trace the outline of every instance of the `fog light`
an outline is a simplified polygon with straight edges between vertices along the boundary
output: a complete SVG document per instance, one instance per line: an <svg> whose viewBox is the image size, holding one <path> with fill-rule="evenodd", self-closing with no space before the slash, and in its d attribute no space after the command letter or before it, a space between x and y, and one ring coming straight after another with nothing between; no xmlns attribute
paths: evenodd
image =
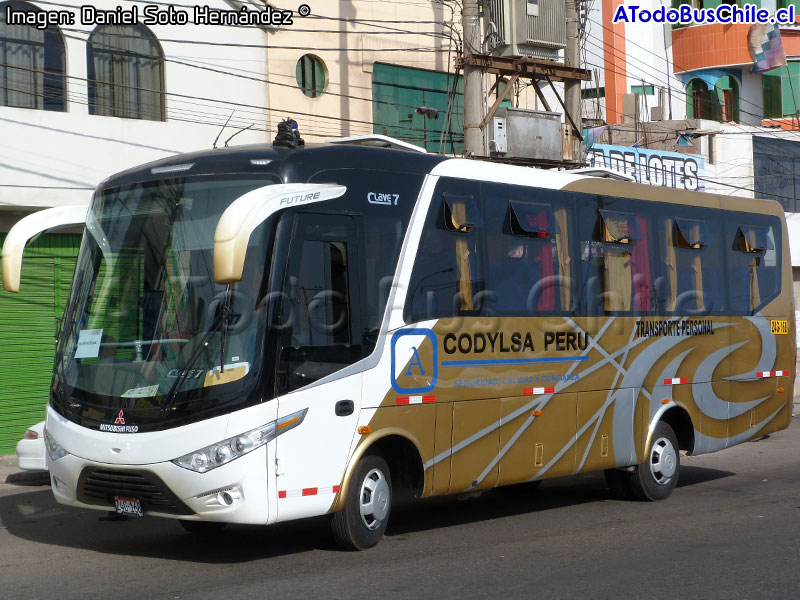
<svg viewBox="0 0 800 600"><path fill-rule="evenodd" d="M234 503L234 499L229 492L222 492L218 494L217 499L219 503L226 506L230 506Z"/></svg>

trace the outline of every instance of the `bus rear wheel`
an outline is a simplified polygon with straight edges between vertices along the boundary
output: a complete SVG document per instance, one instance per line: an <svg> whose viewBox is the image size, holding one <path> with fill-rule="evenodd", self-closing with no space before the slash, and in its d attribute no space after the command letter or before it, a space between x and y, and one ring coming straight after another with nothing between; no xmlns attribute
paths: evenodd
<svg viewBox="0 0 800 600"><path fill-rule="evenodd" d="M646 501L655 501L667 498L675 488L677 483L680 464L679 448L677 438L671 426L664 422L659 422L654 431L646 460L630 470L610 469L605 472L606 480L610 488L626 499L634 499Z"/></svg>
<svg viewBox="0 0 800 600"><path fill-rule="evenodd" d="M347 550L362 550L376 545L383 535L386 528L391 507L392 491L390 473L386 461L378 454L370 454L363 457L356 466L348 490L344 508L332 516L331 527L336 544Z"/></svg>

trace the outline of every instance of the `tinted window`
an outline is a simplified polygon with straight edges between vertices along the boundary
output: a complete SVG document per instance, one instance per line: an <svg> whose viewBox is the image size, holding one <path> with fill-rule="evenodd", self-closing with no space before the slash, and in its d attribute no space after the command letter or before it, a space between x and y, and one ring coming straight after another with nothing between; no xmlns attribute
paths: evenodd
<svg viewBox="0 0 800 600"><path fill-rule="evenodd" d="M655 307L653 273L651 258L652 239L653 235L651 221L642 209L642 202L597 196L581 196L578 202L580 261L581 313L587 315L628 313L633 314L653 314Z"/></svg>
<svg viewBox="0 0 800 600"><path fill-rule="evenodd" d="M362 348L354 327L359 321L358 293L353 293L359 286L356 219L343 215L299 213L296 218L289 254L283 290L284 294L281 321L284 325L282 334L278 384L280 392L290 391L317 380L338 370L362 357Z"/></svg>
<svg viewBox="0 0 800 600"><path fill-rule="evenodd" d="M330 211L358 215L360 255L358 292L361 297L361 319L356 337L363 342L366 355L374 349L388 299L407 227L424 178L416 173L394 172L371 170L339 169L318 172L309 180L316 183L333 182L347 186L347 193L345 198L320 205L320 212Z"/></svg>
<svg viewBox="0 0 800 600"><path fill-rule="evenodd" d="M458 315L479 314L481 303L484 299L481 259L483 228L480 217L479 204L479 184L472 182L442 180L434 193L426 220L410 281L404 316L407 322L412 322Z"/></svg>
<svg viewBox="0 0 800 600"><path fill-rule="evenodd" d="M497 184L485 184L483 188L486 246L486 268L487 290L486 313L498 315L563 314L571 312L573 297L570 273L571 207L567 204L572 194L543 189Z"/></svg>
<svg viewBox="0 0 800 600"><path fill-rule="evenodd" d="M309 182L342 184L348 189L342 198L307 207L309 212L285 211L281 220L277 256L287 256L281 297L273 326L280 334L277 392L284 393L300 388L356 362L371 353L375 346L408 223L419 192L422 176L418 174L349 169L318 171Z"/></svg>
<svg viewBox="0 0 800 600"><path fill-rule="evenodd" d="M660 245L659 254L662 254L664 275L661 290L664 314L689 315L719 313L725 309L725 298L723 248L721 241L721 212L708 209L675 206L671 211L682 215L676 218L671 214L660 216L657 220L657 226L660 232Z"/></svg>
<svg viewBox="0 0 800 600"><path fill-rule="evenodd" d="M778 218L749 214L734 214L727 217L725 228L725 245L729 249L728 274L728 289L731 313L751 316L756 313L780 292L780 224Z"/></svg>

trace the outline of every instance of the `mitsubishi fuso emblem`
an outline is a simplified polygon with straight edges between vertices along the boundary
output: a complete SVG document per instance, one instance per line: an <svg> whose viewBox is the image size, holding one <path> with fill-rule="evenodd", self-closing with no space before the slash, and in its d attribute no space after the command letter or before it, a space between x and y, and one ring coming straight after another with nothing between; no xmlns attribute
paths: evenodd
<svg viewBox="0 0 800 600"><path fill-rule="evenodd" d="M117 433L137 433L139 429L138 425L126 425L126 421L124 415L123 410L120 410L113 424L105 423L100 424L99 430L102 431Z"/></svg>

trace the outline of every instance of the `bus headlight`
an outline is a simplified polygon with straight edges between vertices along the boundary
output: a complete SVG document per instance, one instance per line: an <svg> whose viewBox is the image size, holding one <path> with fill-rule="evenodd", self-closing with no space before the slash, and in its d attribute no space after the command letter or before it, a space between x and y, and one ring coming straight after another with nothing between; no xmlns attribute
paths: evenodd
<svg viewBox="0 0 800 600"><path fill-rule="evenodd" d="M171 461L175 464L183 468L200 473L204 473L230 462L264 445L281 434L299 425L304 419L307 409L297 412L249 431L194 451Z"/></svg>
<svg viewBox="0 0 800 600"><path fill-rule="evenodd" d="M67 455L68 453L51 435L45 427L44 432L44 438L46 450L51 461L55 461Z"/></svg>

